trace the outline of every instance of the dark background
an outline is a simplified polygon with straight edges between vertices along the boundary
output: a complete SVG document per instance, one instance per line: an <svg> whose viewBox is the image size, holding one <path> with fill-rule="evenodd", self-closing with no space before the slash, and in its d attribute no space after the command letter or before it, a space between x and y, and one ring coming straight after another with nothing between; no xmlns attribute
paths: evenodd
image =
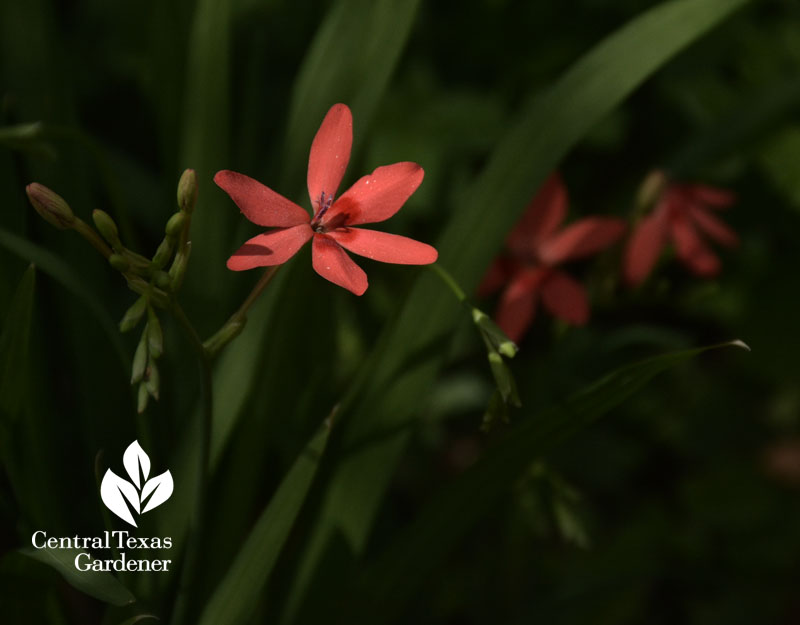
<svg viewBox="0 0 800 625"><path fill-rule="evenodd" d="M374 10L368 2L137 2L9 0L0 3L0 128L42 122L24 136L0 132L0 320L6 319L4 348L11 355L14 293L32 259L38 267L26 360L2 360L3 472L0 483L0 613L14 622L101 622L102 606L70 590L56 573L15 553L35 529L46 527L51 535L92 535L103 530L92 465L118 466L125 446L145 429L153 462L168 466L175 446L185 437L198 391L193 357L174 323L167 321L161 399L138 418L128 368L138 336L117 334L113 326L135 299L118 275L74 233L56 231L29 207L23 189L34 180L56 190L86 222L95 207L113 214L128 245L151 256L175 207L175 187L183 168L195 168L201 183L195 249L181 300L203 337L225 321L256 278L226 271L223 261L255 230L210 181L219 168L245 172L305 206L303 187L309 141L329 105L342 100L354 109L356 146L344 185L378 165L411 159L426 168L426 182L386 228L432 243L458 215L461 197L528 98L547 87L596 42L656 3L635 1L555 3L496 0L422 2L392 57L386 33L358 25ZM643 288L594 288L591 323L575 330L540 314L512 366L525 405L511 419L526 419L618 365L661 352L741 338L753 352L714 351L666 373L609 416L534 463L407 605L404 620L419 623L797 623L800 550L800 375L798 313L800 209L800 8L792 2L772 0L747 6L670 61L587 134L558 166L570 191L570 218L598 214L629 218L638 186L651 169L666 168L680 181L710 184L735 191L738 201L723 217L741 236L737 250L719 250L724 270L716 280L698 280L667 254ZM312 274L306 252L291 263L250 380L233 394L243 414L214 481L216 548L209 558L209 590L320 417L345 392L387 321L393 319L420 270L361 261L371 279L368 294L358 300ZM367 559L382 550L425 502L501 435L504 424L488 435L478 431L492 384L478 335L463 323L436 383L419 402L418 421L370 538ZM309 85L307 60L329 29L343 22L366 37L336 42L344 52ZM261 619L278 613L300 552L305 519L284 552ZM577 263L570 271L596 286L618 270L618 248L595 263ZM327 575L347 575L361 566L352 556L332 557ZM169 599L153 594L149 605L168 612ZM297 119L298 102L315 114Z"/></svg>

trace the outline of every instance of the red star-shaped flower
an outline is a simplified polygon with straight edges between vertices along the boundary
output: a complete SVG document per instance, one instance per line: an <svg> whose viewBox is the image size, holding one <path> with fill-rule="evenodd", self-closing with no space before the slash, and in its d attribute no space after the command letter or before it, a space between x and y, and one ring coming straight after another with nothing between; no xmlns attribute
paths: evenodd
<svg viewBox="0 0 800 625"><path fill-rule="evenodd" d="M496 314L496 321L511 339L518 342L533 321L539 297L551 314L575 325L587 323L589 316L588 298L583 286L557 267L564 262L592 255L610 246L622 236L626 226L623 220L615 218L593 217L581 219L559 230L567 211L567 191L559 176L554 174L546 182L531 202L523 216L508 236L506 245L508 253L493 262L478 291L485 295L504 287Z"/></svg>
<svg viewBox="0 0 800 625"><path fill-rule="evenodd" d="M248 176L228 170L218 172L214 179L217 185L227 192L250 222L273 229L249 239L226 262L229 269L239 271L257 267L279 265L290 259L307 241L312 240L312 266L319 275L357 295L363 294L368 286L367 275L350 257L345 250L379 261L400 264L421 265L433 263L438 257L437 251L429 245L404 237L353 226L384 221L395 214L422 182L424 171L417 163L403 162L377 168L370 175L362 177L337 199L336 194L349 160L352 141L352 114L345 104L336 104L329 110L312 143L309 160L307 184L313 212L313 217L301 207Z"/></svg>
<svg viewBox="0 0 800 625"><path fill-rule="evenodd" d="M700 184L668 184L660 194L652 212L638 223L627 245L624 267L624 277L630 285L639 285L650 274L664 247L670 239L674 245L676 255L691 272L702 277L711 277L719 273L721 267L719 261L700 235L704 234L722 245L732 247L738 245L738 237L731 229L713 214L711 209L723 209L734 203L736 197L728 191Z"/></svg>

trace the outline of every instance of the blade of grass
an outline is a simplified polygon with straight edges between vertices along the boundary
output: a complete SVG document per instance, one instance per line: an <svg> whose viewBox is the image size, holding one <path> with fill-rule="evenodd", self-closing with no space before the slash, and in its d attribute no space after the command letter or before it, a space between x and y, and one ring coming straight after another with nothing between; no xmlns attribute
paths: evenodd
<svg viewBox="0 0 800 625"><path fill-rule="evenodd" d="M73 587L104 602L119 606L128 605L136 601L135 596L113 576L109 572L91 570L85 571L75 568L74 563L77 556L82 553L80 549L53 549L47 548L37 549L30 547L21 550L22 553L55 569ZM89 564L95 560L91 558L85 562Z"/></svg>
<svg viewBox="0 0 800 625"><path fill-rule="evenodd" d="M223 301L227 283L224 279L225 266L224 260L233 218L235 214L225 202L225 195L217 190L212 183L214 173L229 166L230 106L230 40L232 3L225 0L198 0L193 19L188 52L182 121L183 134L180 157L180 168L193 168L197 174L200 200L192 222L193 249L203 251L192 256L192 267L187 276L186 288L200 296L206 293L208 284L215 284L215 301Z"/></svg>
<svg viewBox="0 0 800 625"><path fill-rule="evenodd" d="M75 274L68 264L50 251L16 235L0 229L0 245L19 257L35 263L37 267L49 275L80 300L98 321L108 337L119 357L122 368L127 371L130 360L116 325L97 296L87 287L85 281Z"/></svg>
<svg viewBox="0 0 800 625"><path fill-rule="evenodd" d="M330 425L327 421L309 443L281 484L267 507L260 516L232 565L207 604L200 620L200 625L234 625L244 622L254 610L265 585L304 501L312 482L330 430Z"/></svg>

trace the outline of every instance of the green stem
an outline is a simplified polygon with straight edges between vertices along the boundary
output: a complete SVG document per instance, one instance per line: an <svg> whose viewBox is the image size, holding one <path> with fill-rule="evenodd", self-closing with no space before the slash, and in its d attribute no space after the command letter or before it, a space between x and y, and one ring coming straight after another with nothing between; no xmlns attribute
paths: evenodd
<svg viewBox="0 0 800 625"><path fill-rule="evenodd" d="M182 623L186 621L189 604L189 596L196 587L201 568L198 561L202 548L203 527L210 476L210 451L213 420L213 405L211 359L195 329L178 303L173 299L172 312L189 339L198 356L201 375L201 402L202 406L201 425L201 439L197 488L194 513L190 523L189 540L173 619L173 623Z"/></svg>
<svg viewBox="0 0 800 625"><path fill-rule="evenodd" d="M247 314L249 310L276 274L280 266L272 266L265 271L250 293L238 309L229 319L213 336L206 340L203 346L209 358L213 359L218 354L220 350L241 332L247 320Z"/></svg>
<svg viewBox="0 0 800 625"><path fill-rule="evenodd" d="M90 226L80 219L76 217L73 227L74 230L88 241L97 251L107 259L108 259L112 252L111 248L106 243Z"/></svg>
<svg viewBox="0 0 800 625"><path fill-rule="evenodd" d="M467 298L465 293L453 276L438 263L435 263L428 266L450 289L457 299L462 303L466 302Z"/></svg>

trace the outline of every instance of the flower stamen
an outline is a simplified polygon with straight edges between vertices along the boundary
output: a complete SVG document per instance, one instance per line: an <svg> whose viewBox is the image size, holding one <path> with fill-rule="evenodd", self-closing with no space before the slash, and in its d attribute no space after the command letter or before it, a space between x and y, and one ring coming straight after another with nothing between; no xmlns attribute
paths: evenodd
<svg viewBox="0 0 800 625"><path fill-rule="evenodd" d="M319 209L312 220L310 225L315 232L323 232L324 230L321 224L321 220L332 204L334 196L333 193L327 195L323 190L318 201Z"/></svg>

